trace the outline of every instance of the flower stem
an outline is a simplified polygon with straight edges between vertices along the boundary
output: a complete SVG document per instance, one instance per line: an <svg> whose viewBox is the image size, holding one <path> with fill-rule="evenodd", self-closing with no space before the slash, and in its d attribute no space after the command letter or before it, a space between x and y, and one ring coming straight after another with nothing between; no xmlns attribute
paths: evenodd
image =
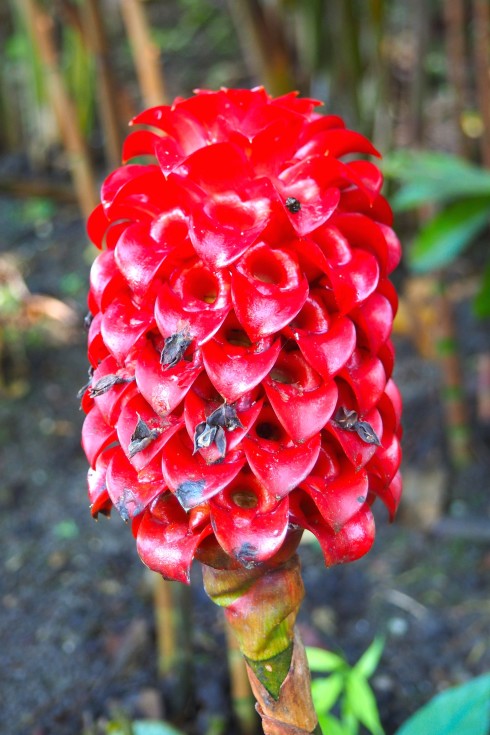
<svg viewBox="0 0 490 735"><path fill-rule="evenodd" d="M225 615L229 625L236 637L242 654L245 658L249 680L257 703L256 708L262 719L264 735L293 735L320 734L312 701L309 670L303 645L295 626L296 617L304 594L299 559L296 554L286 562L276 567L244 569L215 569L203 564L203 575L206 592L215 603L225 608Z"/></svg>

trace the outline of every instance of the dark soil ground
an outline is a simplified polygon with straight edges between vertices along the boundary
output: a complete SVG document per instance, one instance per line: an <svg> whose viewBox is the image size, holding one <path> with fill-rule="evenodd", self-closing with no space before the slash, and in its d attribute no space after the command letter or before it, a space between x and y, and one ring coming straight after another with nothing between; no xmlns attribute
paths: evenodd
<svg viewBox="0 0 490 735"><path fill-rule="evenodd" d="M130 531L117 516L95 523L90 517L85 485L86 463L78 443L82 420L75 394L87 376L82 322L88 265L86 238L76 211L66 207L36 218L26 216L26 203L5 198L0 201L4 248L17 257L30 290L62 299L76 311L78 322L72 338L61 330L18 332L16 347L4 348L2 359L3 380L9 383L0 407L1 476L0 485L0 536L2 545L0 587L0 732L6 735L77 735L104 732L103 722L121 710L130 717L175 716L169 685L157 679L152 583L137 557ZM299 622L306 643L343 651L353 664L377 633L387 637L381 663L372 681L387 735L436 692L490 669L490 604L489 600L490 546L488 540L490 458L481 427L474 425L475 460L465 471L450 472L445 453L442 412L439 401L440 375L435 365L418 358L409 342L399 340L398 380L405 396L405 453L409 492L398 522L390 526L380 508L377 542L371 554L353 565L325 570L317 547L312 542L301 546L307 594ZM175 720L189 735L237 734L230 710L222 615L205 597L196 568L192 588L195 695L198 706ZM474 324L466 304L459 311L470 397L474 380L474 355L487 346L484 327ZM425 530L413 518L433 512L441 485L445 489L446 517L458 521L457 535Z"/></svg>

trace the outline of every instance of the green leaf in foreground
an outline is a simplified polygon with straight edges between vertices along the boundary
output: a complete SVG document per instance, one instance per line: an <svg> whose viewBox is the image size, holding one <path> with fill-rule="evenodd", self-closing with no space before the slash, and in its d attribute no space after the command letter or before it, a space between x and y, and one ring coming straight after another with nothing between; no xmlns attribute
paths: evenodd
<svg viewBox="0 0 490 735"><path fill-rule="evenodd" d="M488 198L477 198L460 201L449 206L438 214L420 233L414 243L410 252L410 265L416 272L425 272L443 267L453 261L474 239L487 225L490 215L490 203Z"/></svg>
<svg viewBox="0 0 490 735"><path fill-rule="evenodd" d="M374 735L383 735L384 732L379 719L377 704L374 694L371 688L365 678L357 674L354 668L349 675L346 686L346 700L345 705L347 710Z"/></svg>
<svg viewBox="0 0 490 735"><path fill-rule="evenodd" d="M486 674L461 685L448 690L438 695L416 713L397 731L395 735L421 735L426 732L432 735L488 735L490 724L490 674Z"/></svg>
<svg viewBox="0 0 490 735"><path fill-rule="evenodd" d="M337 673L325 678L317 679L312 682L312 694L316 710L323 713L329 712L336 702L344 688L344 675Z"/></svg>
<svg viewBox="0 0 490 735"><path fill-rule="evenodd" d="M349 735L346 729L339 720L332 716L327 714L323 714L319 713L318 717L319 723L322 729L323 733L328 733L328 735Z"/></svg>
<svg viewBox="0 0 490 735"><path fill-rule="evenodd" d="M311 671L320 673L334 671L343 668L347 668L347 665L343 657L323 649L314 647L306 647L307 660Z"/></svg>
<svg viewBox="0 0 490 735"><path fill-rule="evenodd" d="M371 677L377 668L384 648L384 639L380 637L376 637L366 651L362 655L353 668L356 673L366 678Z"/></svg>

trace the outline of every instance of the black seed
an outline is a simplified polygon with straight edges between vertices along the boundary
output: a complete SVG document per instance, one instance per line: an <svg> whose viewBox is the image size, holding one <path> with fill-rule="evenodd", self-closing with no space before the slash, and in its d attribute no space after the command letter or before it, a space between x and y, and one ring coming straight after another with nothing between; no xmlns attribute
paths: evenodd
<svg viewBox="0 0 490 735"><path fill-rule="evenodd" d="M185 481L176 489L175 494L182 507L187 511L196 506L199 505L202 499L203 491L206 485L206 480L191 481Z"/></svg>
<svg viewBox="0 0 490 735"><path fill-rule="evenodd" d="M77 398L80 399L82 398L85 392L91 385L92 378L94 371L94 369L91 365L88 370L88 374L89 378L88 382L79 390L77 394Z"/></svg>
<svg viewBox="0 0 490 735"><path fill-rule="evenodd" d="M174 367L183 357L192 340L188 330L183 330L166 338L165 341L160 360L161 364L166 367Z"/></svg>
<svg viewBox="0 0 490 735"><path fill-rule="evenodd" d="M233 431L237 428L244 428L239 419L234 406L224 403L213 412L206 420L209 426L219 426L225 428L229 431Z"/></svg>
<svg viewBox="0 0 490 735"><path fill-rule="evenodd" d="M116 504L116 508L120 514L123 521L127 523L130 518L128 507L130 504L134 507L133 516L135 516L142 512L143 506L137 499L133 491L129 488L125 488L121 496Z"/></svg>
<svg viewBox="0 0 490 735"><path fill-rule="evenodd" d="M334 419L337 424L342 428L347 430L356 431L355 427L358 421L358 416L357 412L353 410L349 410L344 407L340 407Z"/></svg>
<svg viewBox="0 0 490 735"><path fill-rule="evenodd" d="M220 454L221 458L224 458L226 454L226 448L227 446L225 433L223 427L217 427L215 430L215 435L214 440L217 448Z"/></svg>
<svg viewBox="0 0 490 735"><path fill-rule="evenodd" d="M209 426L208 422L202 422L196 426L194 437L194 454L201 448L208 448L212 444L215 439L217 427L213 426Z"/></svg>
<svg viewBox="0 0 490 735"><path fill-rule="evenodd" d="M113 386L124 383L132 382L135 378L123 378L115 374L109 374L99 379L95 385L90 388L90 393L92 397L100 396L110 390Z"/></svg>
<svg viewBox="0 0 490 735"><path fill-rule="evenodd" d="M341 428L345 430L357 433L360 439L367 444L373 444L377 446L381 446L381 442L370 424L365 421L359 421L357 412L353 410L349 410L344 407L340 407L334 419L335 423Z"/></svg>
<svg viewBox="0 0 490 735"><path fill-rule="evenodd" d="M288 210L292 213L298 213L301 209L301 202L297 199L294 197L288 197L285 202L285 205Z"/></svg>
<svg viewBox="0 0 490 735"><path fill-rule="evenodd" d="M137 453L148 447L151 442L159 436L160 431L153 429L151 430L138 413L138 422L132 435L130 443L128 447L129 457L132 458Z"/></svg>
<svg viewBox="0 0 490 735"><path fill-rule="evenodd" d="M258 550L256 546L248 542L244 542L238 551L233 551L236 558L245 568L250 569L257 565L256 558Z"/></svg>
<svg viewBox="0 0 490 735"><path fill-rule="evenodd" d="M369 444L373 444L377 446L381 446L381 443L378 437L369 423L364 421L360 421L355 425L354 429L363 442Z"/></svg>

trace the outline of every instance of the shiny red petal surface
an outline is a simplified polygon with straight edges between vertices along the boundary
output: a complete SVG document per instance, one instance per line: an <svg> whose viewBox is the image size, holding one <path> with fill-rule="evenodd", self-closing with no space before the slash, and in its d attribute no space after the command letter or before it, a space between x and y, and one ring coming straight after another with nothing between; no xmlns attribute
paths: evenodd
<svg viewBox="0 0 490 735"><path fill-rule="evenodd" d="M89 469L87 478L88 482L88 493L90 504L91 515L96 518L98 513L109 514L112 507L112 502L108 494L106 480L107 467L111 460L116 448L110 448L100 454L97 459L95 467Z"/></svg>
<svg viewBox="0 0 490 735"><path fill-rule="evenodd" d="M288 529L289 515L289 503L287 497L271 508L266 506L262 511L264 491L254 477L242 472L226 489L211 499L210 503L211 521L214 533L218 542L225 552L236 559L246 568L250 568L269 559L277 553L283 544Z"/></svg>
<svg viewBox="0 0 490 735"><path fill-rule="evenodd" d="M173 367L161 365L160 355L149 340L146 345L138 354L135 371L136 381L139 390L156 413L163 416L173 411L179 404L185 396L195 380L201 372L203 367L199 351L195 351L192 362L183 359Z"/></svg>
<svg viewBox="0 0 490 735"><path fill-rule="evenodd" d="M356 432L347 430L338 425L335 420L331 420L326 428L339 442L346 456L353 465L358 470L365 466L380 448L373 444L369 444L365 442L358 436ZM364 415L360 416L360 420L368 422L380 440L383 441L383 424L379 413L375 408ZM351 410L350 405L340 399L338 404Z"/></svg>
<svg viewBox="0 0 490 735"><path fill-rule="evenodd" d="M356 345L356 334L353 322L348 317L338 317L332 321L328 330L322 334L311 334L303 330L293 330L294 336L302 353L311 366L327 381L338 373L350 359Z"/></svg>
<svg viewBox="0 0 490 735"><path fill-rule="evenodd" d="M313 179L306 179L297 181L286 186L282 186L279 181L276 185L284 206L285 212L296 233L300 236L307 235L325 223L332 215L336 209L340 200L340 190L334 186L324 190L319 187ZM288 197L292 197L300 201L301 209L294 214L284 205Z"/></svg>
<svg viewBox="0 0 490 735"><path fill-rule="evenodd" d="M114 252L110 250L106 250L99 254L92 264L90 275L90 280L91 296L95 301L99 310L105 310L119 293L126 288L126 284L122 275L119 271L115 262Z"/></svg>
<svg viewBox="0 0 490 735"><path fill-rule="evenodd" d="M375 291L379 280L379 266L377 260L371 253L354 248L351 252L351 258L349 262L340 264L336 263L329 264L327 274L328 282L324 285L331 286L333 298L333 304L341 314L346 314L366 299Z"/></svg>
<svg viewBox="0 0 490 735"><path fill-rule="evenodd" d="M295 443L309 439L322 429L331 417L335 409L338 395L336 384L332 381L323 382L320 377L306 362L299 352L283 353L275 364L274 368L264 382L264 386L269 400L277 417Z"/></svg>
<svg viewBox="0 0 490 735"><path fill-rule="evenodd" d="M380 154L368 139L355 131L343 129L333 129L325 132L325 139L326 147L324 153L329 156L336 157L340 157L349 153L363 153L380 157Z"/></svg>
<svg viewBox="0 0 490 735"><path fill-rule="evenodd" d="M149 221L164 211L175 206L175 194L176 188L174 182L169 182L164 176L158 165L137 166L130 164L120 170L136 168L141 169L134 177L128 177L113 195L108 201L104 203L108 218L114 221L122 219L129 219L133 221Z"/></svg>
<svg viewBox="0 0 490 735"><path fill-rule="evenodd" d="M386 269L388 275L397 267L401 259L402 254L400 241L391 227L385 225L379 224L379 226L383 233L388 246L388 252Z"/></svg>
<svg viewBox="0 0 490 735"><path fill-rule="evenodd" d="M90 326L88 336L88 357L92 367L96 368L103 359L108 356L109 352L104 342L101 331L102 321L102 313L98 313L94 317Z"/></svg>
<svg viewBox="0 0 490 735"><path fill-rule="evenodd" d="M182 424L184 420L175 416L162 417L157 415L142 396L136 396L124 406L117 422L117 433L122 449L137 472L143 470L160 451ZM146 447L134 453L132 457L129 449L137 424L140 419L145 422L149 430L155 432L155 436L148 442Z"/></svg>
<svg viewBox="0 0 490 735"><path fill-rule="evenodd" d="M370 217L357 213L351 213L347 214L337 214L334 219L334 224L348 241L351 247L366 250L374 255L380 267L380 274L385 277L387 273L388 255L388 246L382 228L374 222Z"/></svg>
<svg viewBox="0 0 490 735"><path fill-rule="evenodd" d="M242 443L248 464L260 482L272 496L278 499L284 497L308 476L316 462L320 451L320 438L318 434L301 444L294 444L287 436L272 440L265 439L263 434L268 435L272 426L273 435L277 433L277 420L272 412L268 415L265 409L263 415L258 418L249 437L245 438Z"/></svg>
<svg viewBox="0 0 490 735"><path fill-rule="evenodd" d="M281 348L281 341L277 338L273 343L271 338L262 339L260 344L252 344L245 346L234 344L227 339L244 341L238 329L234 325L235 319L227 320L215 337L202 346L203 359L207 374L218 392L231 404L243 395L256 387L273 367Z"/></svg>
<svg viewBox="0 0 490 735"><path fill-rule="evenodd" d="M198 453L193 456L193 444L185 430L177 432L166 445L162 452L162 466L163 474L168 486L174 493L185 510L196 507L216 494L233 480L245 463L245 458L240 450L229 452L222 463L208 465Z"/></svg>
<svg viewBox="0 0 490 735"><path fill-rule="evenodd" d="M382 362L376 357L372 356L364 350L356 349L347 363L339 374L351 387L356 397L360 414L365 414L375 406L384 392L387 380Z"/></svg>
<svg viewBox="0 0 490 735"><path fill-rule="evenodd" d="M263 244L257 244L251 248L237 264L232 277L232 297L236 315L252 341L276 332L288 324L297 314L305 302L308 295L308 283L300 271L293 253L278 248L274 250Z"/></svg>
<svg viewBox="0 0 490 735"><path fill-rule="evenodd" d="M126 163L132 158L146 155L155 156L155 146L163 138L150 130L135 130L128 135L123 144L122 157L123 163Z"/></svg>
<svg viewBox="0 0 490 735"><path fill-rule="evenodd" d="M116 431L106 423L101 413L95 404L85 418L82 429L82 446L89 462L93 469L97 459L101 452L113 442L117 440Z"/></svg>
<svg viewBox="0 0 490 735"><path fill-rule="evenodd" d="M160 289L155 306L155 316L158 328L164 337L168 337L184 330L188 331L190 335L199 345L210 339L221 326L232 306L227 272L221 271L213 271L201 263L197 263L179 273L177 278L171 279L170 285L166 283Z"/></svg>
<svg viewBox="0 0 490 735"><path fill-rule="evenodd" d="M190 580L190 567L197 548L204 538L212 533L212 528L208 525L198 533L192 533L188 527L187 519L181 508L183 516L173 507L179 505L173 496L167 495L158 502L172 504L172 509L175 514L175 520L168 522L163 522L159 520L148 511L144 513L137 532L137 551L144 564L154 571L162 575L165 579L174 580L189 584Z"/></svg>
<svg viewBox="0 0 490 735"><path fill-rule="evenodd" d="M364 505L354 517L336 534L316 510L311 499L307 497L307 502L302 501L300 494L294 493L290 501L292 519L300 525L313 533L318 540L323 552L326 566L350 562L362 557L370 550L375 538L375 528L373 516L369 508Z"/></svg>
<svg viewBox="0 0 490 735"><path fill-rule="evenodd" d="M370 350L373 355L377 353L382 344L384 344L391 334L393 321L393 311L390 302L384 296L377 292L375 292L364 302L351 312L350 316L356 325L362 339L362 343Z"/></svg>
<svg viewBox="0 0 490 735"><path fill-rule="evenodd" d="M146 110L139 114L131 120L131 125L147 125L158 129L166 133L177 142L186 155L187 155L207 144L207 138L203 126L194 116L180 107L176 109L175 106L158 106Z"/></svg>
<svg viewBox="0 0 490 735"><path fill-rule="evenodd" d="M257 199L243 202L237 195L231 193L223 196L214 195L201 209L196 207L192 213L192 222L189 233L193 246L200 257L212 267L220 268L232 263L244 253L260 236L267 224L270 214L270 203L268 198Z"/></svg>
<svg viewBox="0 0 490 735"><path fill-rule="evenodd" d="M383 439L382 446L378 448L376 452L366 467L369 472L379 476L385 485L390 483L398 470L400 466L402 455L400 444L397 437L386 433Z"/></svg>
<svg viewBox="0 0 490 735"><path fill-rule="evenodd" d="M137 345L141 338L154 327L155 321L152 313L141 308L136 307L128 296L122 293L107 309L102 318L101 331L105 344L119 364L123 364L126 358Z"/></svg>
<svg viewBox="0 0 490 735"><path fill-rule="evenodd" d="M171 245L167 243L158 243L150 236L148 224L134 223L125 229L119 239L115 248L115 260L120 272L136 296L143 297L148 290L160 267L172 249Z"/></svg>
<svg viewBox="0 0 490 735"><path fill-rule="evenodd" d="M397 472L388 486L377 476L370 475L369 481L370 489L377 497L379 497L386 507L389 513L391 522L393 520L400 502L402 491L402 480L401 473Z"/></svg>
<svg viewBox="0 0 490 735"><path fill-rule="evenodd" d="M361 179L365 186L377 195L380 193L383 183L383 176L378 166L369 161L361 160L357 161L352 161L346 164L349 169L355 172L355 175ZM373 219L377 219L374 216Z"/></svg>
<svg viewBox="0 0 490 735"><path fill-rule="evenodd" d="M366 502L368 493L368 476L366 470L357 471L347 462L343 462L340 476L333 480L325 480L319 477L310 477L301 485L301 489L309 495L325 520L336 534L359 512L362 505Z"/></svg>
<svg viewBox="0 0 490 735"><path fill-rule="evenodd" d="M154 472L150 478L140 477L129 461L121 448L117 448L113 454L107 470L107 489L112 502L125 522L139 514L161 493L167 488L160 470L160 477L155 477ZM157 467L160 468L160 462Z"/></svg>
<svg viewBox="0 0 490 735"><path fill-rule="evenodd" d="M103 205L99 204L93 211L89 217L87 223L87 232L90 239L100 250L103 245L105 233L110 223L106 216Z"/></svg>
<svg viewBox="0 0 490 735"><path fill-rule="evenodd" d="M121 369L113 356L109 355L102 361L93 373L91 384L91 388L94 388L101 379L111 375L129 382L116 383L110 389L95 396L94 400L104 419L110 426L114 426L116 420L120 410L122 403L128 400L135 395L136 387L131 371L124 368Z"/></svg>

